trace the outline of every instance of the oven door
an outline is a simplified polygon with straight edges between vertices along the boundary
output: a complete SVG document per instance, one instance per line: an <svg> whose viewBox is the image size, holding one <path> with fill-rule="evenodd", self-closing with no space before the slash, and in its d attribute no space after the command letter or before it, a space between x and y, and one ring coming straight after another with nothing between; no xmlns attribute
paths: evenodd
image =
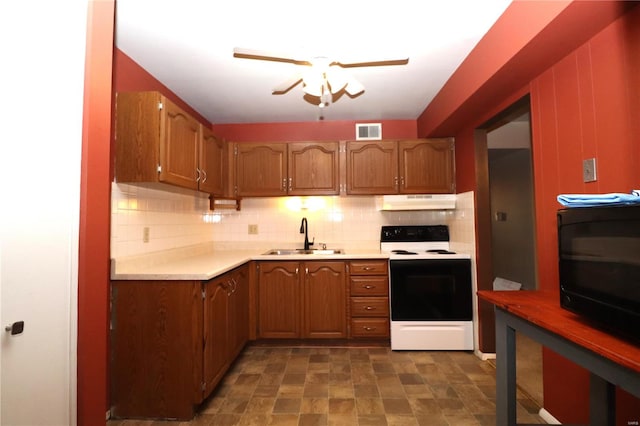
<svg viewBox="0 0 640 426"><path fill-rule="evenodd" d="M419 260L390 260L390 283L391 317L392 321L472 321L472 313L471 263L469 259L421 259Z"/></svg>

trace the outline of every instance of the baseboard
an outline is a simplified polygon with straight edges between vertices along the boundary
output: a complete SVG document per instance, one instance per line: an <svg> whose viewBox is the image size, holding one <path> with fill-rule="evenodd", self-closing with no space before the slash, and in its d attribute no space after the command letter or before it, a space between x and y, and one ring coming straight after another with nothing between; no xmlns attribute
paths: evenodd
<svg viewBox="0 0 640 426"><path fill-rule="evenodd" d="M490 359L494 359L496 358L496 354L494 353L484 353L478 350L474 350L474 354L480 359L483 361L486 361Z"/></svg>
<svg viewBox="0 0 640 426"><path fill-rule="evenodd" d="M557 425L562 424L546 410L547 409L541 408L538 413L541 418L548 424L555 424Z"/></svg>

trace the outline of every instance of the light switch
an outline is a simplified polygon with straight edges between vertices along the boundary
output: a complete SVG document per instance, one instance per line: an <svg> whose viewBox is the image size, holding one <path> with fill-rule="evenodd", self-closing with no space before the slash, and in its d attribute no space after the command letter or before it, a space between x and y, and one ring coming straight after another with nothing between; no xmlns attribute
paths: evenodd
<svg viewBox="0 0 640 426"><path fill-rule="evenodd" d="M596 181L596 162L595 158L592 158L583 160L583 182L592 182Z"/></svg>

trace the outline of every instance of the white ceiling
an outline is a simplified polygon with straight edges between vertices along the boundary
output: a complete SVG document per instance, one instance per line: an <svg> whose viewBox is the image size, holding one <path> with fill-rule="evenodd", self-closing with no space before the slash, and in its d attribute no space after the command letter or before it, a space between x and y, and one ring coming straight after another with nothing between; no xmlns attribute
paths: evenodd
<svg viewBox="0 0 640 426"><path fill-rule="evenodd" d="M507 7L510 0L397 0L393 1L327 0L314 2L303 0L116 0L116 46L134 60L213 124L312 121L319 119L323 110L324 120L349 120L416 119L423 111L454 71ZM304 57L327 56L344 62L409 57L408 65L348 68L348 72L365 86L365 92L354 98L344 95L322 110L304 99L301 84L282 95L272 95L272 88L286 80L303 66L288 63L233 58L233 47L293 53L300 52Z"/></svg>

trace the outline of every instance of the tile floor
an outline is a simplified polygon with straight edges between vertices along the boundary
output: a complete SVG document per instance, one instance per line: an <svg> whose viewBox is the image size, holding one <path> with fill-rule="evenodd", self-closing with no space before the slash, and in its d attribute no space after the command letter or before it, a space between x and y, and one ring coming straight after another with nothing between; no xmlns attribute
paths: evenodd
<svg viewBox="0 0 640 426"><path fill-rule="evenodd" d="M384 425L444 425L495 425L495 369L491 363L480 360L470 352L410 351L392 351L387 347L292 347L253 345L245 349L213 395L203 403L198 415L190 422L173 422L145 420L112 420L107 422L107 426L214 425L343 425L347 426ZM545 424L537 414L539 406L523 392L518 392L518 423Z"/></svg>

